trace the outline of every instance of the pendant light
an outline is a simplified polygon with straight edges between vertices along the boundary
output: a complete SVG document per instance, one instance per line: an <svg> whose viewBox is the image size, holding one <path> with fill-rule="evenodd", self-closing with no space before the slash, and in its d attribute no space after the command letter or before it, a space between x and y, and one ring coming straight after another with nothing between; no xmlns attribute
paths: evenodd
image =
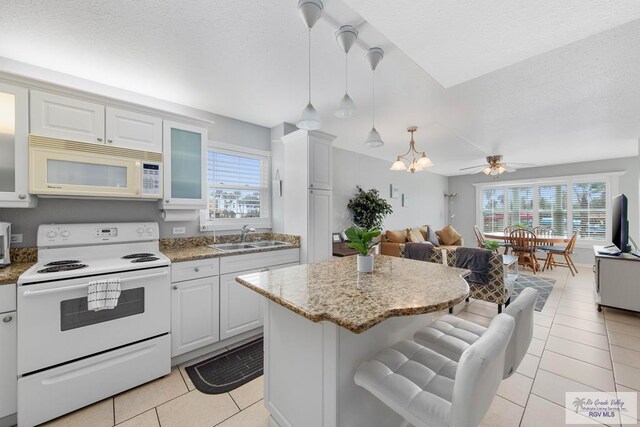
<svg viewBox="0 0 640 427"><path fill-rule="evenodd" d="M384 142L375 127L375 70L378 64L383 58L384 53L382 49L378 47L373 47L367 52L366 56L372 71L372 128L368 135L367 139L365 141L365 145L372 148L380 147L384 145Z"/></svg>
<svg viewBox="0 0 640 427"><path fill-rule="evenodd" d="M309 32L308 37L308 77L309 81L308 92L308 104L304 109L297 124L297 128L308 130L316 130L322 128L322 122L319 114L313 106L311 102L311 30L315 24L321 17L323 9L323 4L321 0L299 0L298 4L298 8L307 27Z"/></svg>
<svg viewBox="0 0 640 427"><path fill-rule="evenodd" d="M357 39L358 33L354 27L350 25L344 25L339 28L336 33L336 39L338 43L343 49L345 53L345 94L341 100L334 114L339 118L348 118L357 115L357 108L353 100L348 94L348 54L351 48Z"/></svg>
<svg viewBox="0 0 640 427"><path fill-rule="evenodd" d="M433 165L432 161L427 157L426 152L418 152L415 147L414 134L417 130L417 126L411 126L406 130L411 133L410 146L408 151L401 155L397 156L396 160L389 169L395 171L406 171L410 173L413 173L421 171Z"/></svg>

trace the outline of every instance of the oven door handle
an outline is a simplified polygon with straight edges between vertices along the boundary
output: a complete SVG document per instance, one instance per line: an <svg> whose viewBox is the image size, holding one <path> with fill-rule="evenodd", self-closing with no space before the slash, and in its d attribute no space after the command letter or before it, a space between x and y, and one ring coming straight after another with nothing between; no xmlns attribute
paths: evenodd
<svg viewBox="0 0 640 427"><path fill-rule="evenodd" d="M88 287L90 283L84 283L82 284L74 285L70 286L39 290L31 291L33 290L26 290L23 294L23 296L32 296L59 292ZM130 281L142 279L142 278L146 279L156 277L164 276L168 274L167 272L163 272L144 276L140 276L128 278L120 279L120 283L125 283Z"/></svg>

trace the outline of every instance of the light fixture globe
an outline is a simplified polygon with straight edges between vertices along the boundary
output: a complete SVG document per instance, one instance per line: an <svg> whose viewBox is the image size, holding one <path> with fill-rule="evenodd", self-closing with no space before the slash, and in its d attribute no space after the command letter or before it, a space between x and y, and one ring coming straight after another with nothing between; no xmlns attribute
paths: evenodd
<svg viewBox="0 0 640 427"><path fill-rule="evenodd" d="M394 162L390 168L390 170L395 171L403 171L407 169L407 167L403 161L402 161L399 156L395 162Z"/></svg>
<svg viewBox="0 0 640 427"><path fill-rule="evenodd" d="M322 121L319 114L310 102L309 102L303 111L299 120L296 125L299 129L310 130L319 130L322 126Z"/></svg>
<svg viewBox="0 0 640 427"><path fill-rule="evenodd" d="M299 0L298 4L298 8L303 19L308 28L312 28L322 15L323 9L323 4L321 0Z"/></svg>
<svg viewBox="0 0 640 427"><path fill-rule="evenodd" d="M422 168L421 169L421 170L433 166L433 162L428 158L424 152L423 152L422 156L417 162L418 167Z"/></svg>
<svg viewBox="0 0 640 427"><path fill-rule="evenodd" d="M372 127L371 131L370 131L366 140L365 141L365 145L366 145L371 148L375 148L380 147L384 145L384 142L375 127Z"/></svg>
<svg viewBox="0 0 640 427"><path fill-rule="evenodd" d="M346 92L338 106L335 112L335 116L339 118L348 118L352 117L356 115L358 110L354 102L350 96Z"/></svg>

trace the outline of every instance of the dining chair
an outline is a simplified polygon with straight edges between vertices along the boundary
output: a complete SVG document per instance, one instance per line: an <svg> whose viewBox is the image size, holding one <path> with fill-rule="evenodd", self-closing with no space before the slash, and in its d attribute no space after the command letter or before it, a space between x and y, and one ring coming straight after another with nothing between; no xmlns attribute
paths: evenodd
<svg viewBox="0 0 640 427"><path fill-rule="evenodd" d="M538 238L545 237L550 237L554 236L554 232L551 228L538 226L531 229ZM538 242L537 250L546 252L542 257L537 257L538 261L546 262L547 255L546 251L543 247L553 246L553 243L546 243L542 244Z"/></svg>
<svg viewBox="0 0 640 427"><path fill-rule="evenodd" d="M504 241L499 245L505 248L504 251L504 255L508 255L509 249L511 246L509 239L510 234L514 229L515 231L515 227L511 226L508 226L503 229L503 234L505 237Z"/></svg>
<svg viewBox="0 0 640 427"><path fill-rule="evenodd" d="M485 240L484 236L476 224L475 226L474 224L473 228L477 243L477 247L480 248L485 248L484 244Z"/></svg>
<svg viewBox="0 0 640 427"><path fill-rule="evenodd" d="M543 246L539 247L547 252L547 257L543 266L542 271L546 268L552 269L556 266L563 266L569 268L573 276L578 273L578 271L572 259L572 255L574 254L574 250L578 235L578 231L573 233L573 235L565 247L557 246ZM564 257L565 262L558 261L554 258L555 255Z"/></svg>
<svg viewBox="0 0 640 427"><path fill-rule="evenodd" d="M536 255L537 241L536 235L531 231L523 229L514 229L509 236L509 241L511 245L513 255L518 257L518 261L520 265L527 266L527 265L532 268L534 275L538 272L539 266Z"/></svg>

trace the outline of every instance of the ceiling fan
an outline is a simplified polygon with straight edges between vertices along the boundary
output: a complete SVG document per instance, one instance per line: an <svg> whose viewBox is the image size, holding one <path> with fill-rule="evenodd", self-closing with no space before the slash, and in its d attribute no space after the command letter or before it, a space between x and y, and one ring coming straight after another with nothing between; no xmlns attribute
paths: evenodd
<svg viewBox="0 0 640 427"><path fill-rule="evenodd" d="M512 163L508 164L502 162L503 155L492 155L486 157L487 164L483 165L478 165L460 169L461 171L470 170L475 170L470 174L474 174L482 172L487 175L495 176L500 175L505 172L514 172L517 170L514 166L522 167L533 166L535 164L527 163Z"/></svg>

